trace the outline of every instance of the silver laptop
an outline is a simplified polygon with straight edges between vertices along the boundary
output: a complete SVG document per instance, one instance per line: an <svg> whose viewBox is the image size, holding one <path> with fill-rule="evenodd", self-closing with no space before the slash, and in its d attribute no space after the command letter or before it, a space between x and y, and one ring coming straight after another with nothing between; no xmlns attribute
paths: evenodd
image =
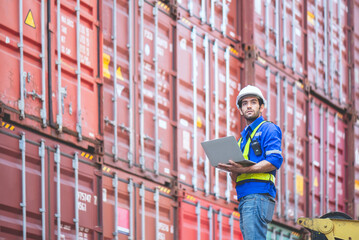
<svg viewBox="0 0 359 240"><path fill-rule="evenodd" d="M255 163L251 161L244 158L241 150L234 136L230 136L226 137L202 142L201 144L212 166L217 167L218 164L221 163L227 164L231 160L238 163L242 164L244 166L249 166L255 164Z"/></svg>

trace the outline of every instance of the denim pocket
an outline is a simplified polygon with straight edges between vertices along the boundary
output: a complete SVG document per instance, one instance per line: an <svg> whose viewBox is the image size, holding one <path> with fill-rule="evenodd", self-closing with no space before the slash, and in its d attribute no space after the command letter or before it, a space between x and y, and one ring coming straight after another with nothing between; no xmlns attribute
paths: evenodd
<svg viewBox="0 0 359 240"><path fill-rule="evenodd" d="M266 209L263 209L263 213L265 213L265 218L267 223L271 222L273 217L275 205L275 200L271 197L267 196L265 202L266 202L265 206L266 204Z"/></svg>

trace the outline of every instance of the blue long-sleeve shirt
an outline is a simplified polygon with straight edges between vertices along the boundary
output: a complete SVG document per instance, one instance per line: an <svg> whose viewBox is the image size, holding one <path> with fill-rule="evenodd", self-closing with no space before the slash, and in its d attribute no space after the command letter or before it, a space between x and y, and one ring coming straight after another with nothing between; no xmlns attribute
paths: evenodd
<svg viewBox="0 0 359 240"><path fill-rule="evenodd" d="M261 156L256 156L251 146L250 146L249 150L248 159L252 161L257 163L263 160L265 160L269 162L278 169L279 169L283 161L281 149L282 133L279 127L273 123L269 122L265 122L260 126L252 140L257 140L260 144L262 152ZM239 199L249 194L258 193L267 193L275 198L276 194L276 189L273 183L256 181L255 180L241 184L237 184L236 188L238 199ZM249 136L253 131L263 120L265 119L261 116L244 129L241 134L243 139L240 146L243 153L247 141L251 141ZM268 172L276 177L276 170Z"/></svg>

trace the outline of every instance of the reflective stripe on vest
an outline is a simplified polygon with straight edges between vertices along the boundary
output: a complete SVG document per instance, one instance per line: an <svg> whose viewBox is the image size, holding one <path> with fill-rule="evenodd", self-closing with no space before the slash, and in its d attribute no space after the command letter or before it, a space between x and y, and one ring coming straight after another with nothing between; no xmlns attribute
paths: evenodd
<svg viewBox="0 0 359 240"><path fill-rule="evenodd" d="M244 173L237 176L236 182L238 183L242 181L248 180L252 180L267 181L275 183L275 176L269 173ZM248 160L248 158L250 146L251 141L247 141L243 153L244 158ZM266 122L267 121L262 121L254 130L251 134L249 139L253 139L257 131L262 124ZM241 137L238 143L239 147L240 147L242 140L242 138Z"/></svg>

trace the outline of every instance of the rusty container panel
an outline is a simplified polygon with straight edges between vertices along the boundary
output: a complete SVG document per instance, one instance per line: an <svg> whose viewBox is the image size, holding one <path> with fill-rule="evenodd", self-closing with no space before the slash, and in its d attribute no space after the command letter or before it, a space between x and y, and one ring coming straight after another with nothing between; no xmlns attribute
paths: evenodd
<svg viewBox="0 0 359 240"><path fill-rule="evenodd" d="M348 36L347 32L348 24L348 6L346 1L332 1L328 2L324 1L320 2L312 1L307 1L308 41L308 79L314 91L328 99L335 104L342 107L350 104L349 93L348 70Z"/></svg>
<svg viewBox="0 0 359 240"><path fill-rule="evenodd" d="M227 208L214 204L202 199L194 197L190 195L186 195L183 197L179 198L178 203L179 207L178 220L179 223L178 232L179 239L237 239L242 240L243 238L241 231L240 232L239 216L238 212L233 209Z"/></svg>
<svg viewBox="0 0 359 240"><path fill-rule="evenodd" d="M240 41L239 31L238 18L239 1L228 0L218 1L213 0L207 1L180 0L182 1L177 1L177 11L181 19L191 22L192 24L201 28L205 31L219 39L224 42L231 43L229 42L235 43Z"/></svg>
<svg viewBox="0 0 359 240"><path fill-rule="evenodd" d="M310 100L310 109L308 118L309 124L309 160L308 164L309 168L309 193L311 203L309 215L313 217L321 216L325 213L333 211L347 212L346 203L348 200L347 196L348 192L347 185L348 180L346 173L347 157L345 140L348 129L346 122L342 119L342 115L324 103L314 98Z"/></svg>
<svg viewBox="0 0 359 240"><path fill-rule="evenodd" d="M284 161L276 176L277 200L274 219L289 226L294 227L296 219L300 216L305 216L309 205L306 199L305 179L306 175L306 170L305 168L307 159L306 154L307 135L306 131L307 123L307 96L304 91L303 86L287 75L279 69L269 64L264 59L260 59L255 66L255 76L256 80L255 85L260 88L267 101L267 107L263 113L264 118L278 125L282 131L282 154Z"/></svg>
<svg viewBox="0 0 359 240"><path fill-rule="evenodd" d="M128 2L117 2L116 19L121 20L116 28L117 34L117 53L116 71L114 71L114 54L112 37L114 29L112 23L114 19L112 1L105 1L103 6L104 24L103 42L104 46L104 59L108 63L103 70L105 80L104 89L105 145L105 163L118 168L137 167L132 170L142 175L142 171L146 171L150 178L160 181L160 175L166 179L173 175L173 130L171 121L173 117L172 88L173 81L172 77L173 67L173 31L172 20L168 15L161 4L154 5L144 2L140 5L134 4L128 7ZM116 72L116 105L112 100L114 96L114 72ZM137 33L135 39L130 28L134 28ZM116 123L114 118L115 110L117 114ZM134 21L127 21L135 17Z"/></svg>
<svg viewBox="0 0 359 240"><path fill-rule="evenodd" d="M104 239L112 239L116 236L120 239L126 239L130 238L139 239L143 238L150 239L175 239L176 219L176 211L175 207L176 203L173 197L171 197L171 190L147 180L127 173L110 169L108 166L104 166L104 170L113 174L103 174L103 198L103 229Z"/></svg>
<svg viewBox="0 0 359 240"><path fill-rule="evenodd" d="M286 0L281 2L279 1L274 1L258 0L252 2L253 6L253 18L247 19L243 19L241 23L244 27L251 23L253 27L243 28L243 31L248 31L253 43L259 51L260 56L271 62L283 71L294 76L296 79L303 78L305 71L305 54L306 50L305 46L304 25L304 1L292 1ZM241 11L249 11L245 6ZM240 34L248 34L243 32Z"/></svg>
<svg viewBox="0 0 359 240"><path fill-rule="evenodd" d="M205 34L202 30L196 27L191 27L179 20L177 28L177 62L179 71L177 77L177 108L178 130L177 139L178 179L183 188L190 189L198 196L204 197L214 193L216 190L216 198L221 197L229 203L233 198L235 191L232 187L231 179L227 179L227 174L215 170L211 167L201 146L201 142L221 136L233 135L237 135L235 127L237 122L235 118L226 120L227 110L229 115L236 115L235 106L235 99L238 89L240 75L240 63L235 54L235 50ZM211 122L215 113L218 118L217 127ZM218 107L213 107L215 103L215 98L211 96L218 96L216 106ZM225 99L228 92L228 103ZM218 83L216 89L214 82Z"/></svg>
<svg viewBox="0 0 359 240"><path fill-rule="evenodd" d="M82 1L79 7L79 22L76 17L76 1L62 1L58 10L54 1L46 5L41 5L41 1L24 1L21 7L18 2L10 2L4 1L0 3L8 8L2 8L2 36L5 44L1 45L2 72L9 80L1 84L1 102L3 102L5 113L9 114L11 119L63 140L75 142L79 145L86 146L84 142L77 142L77 139L96 143L96 138L100 138L98 123L98 83L99 72L98 59L99 55L98 42L97 1ZM57 54L57 45L61 50L61 56ZM47 23L51 15L51 23L47 29ZM61 134L57 134L51 128L57 129ZM49 16L47 9L52 9ZM77 58L77 50L80 52ZM19 17L21 25L19 27Z"/></svg>
<svg viewBox="0 0 359 240"><path fill-rule="evenodd" d="M98 167L86 159L87 154L91 160L94 156L60 142L54 141L20 127L11 125L11 128L2 128L0 132L2 141L0 146L1 162L1 180L9 184L2 184L0 190L2 196L1 201L2 211L0 236L6 239L16 239L26 235L28 239L55 238L60 234L62 238L74 239L80 237L84 239L94 239L100 236L97 227L101 225L99 215L100 209L99 194L100 178L95 175Z"/></svg>

